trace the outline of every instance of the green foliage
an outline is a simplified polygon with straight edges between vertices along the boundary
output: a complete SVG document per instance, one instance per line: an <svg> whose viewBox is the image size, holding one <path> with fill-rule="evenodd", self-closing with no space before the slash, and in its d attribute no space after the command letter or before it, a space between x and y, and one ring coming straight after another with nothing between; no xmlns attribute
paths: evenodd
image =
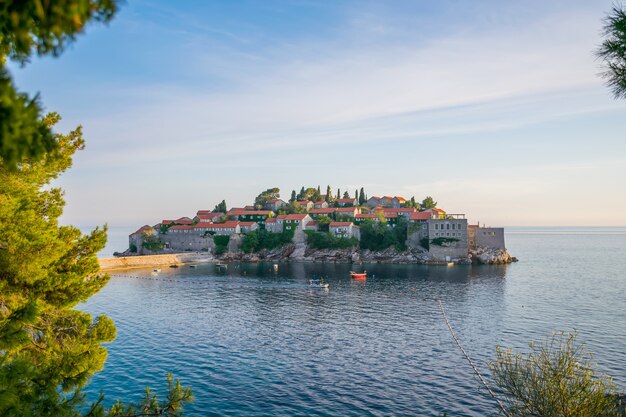
<svg viewBox="0 0 626 417"><path fill-rule="evenodd" d="M393 246L400 251L406 250L407 230L407 224L405 220L400 219L395 227L390 227L383 222L373 222L369 220L361 224L360 229L361 236L360 245L361 249L378 250L383 250Z"/></svg>
<svg viewBox="0 0 626 417"><path fill-rule="evenodd" d="M167 375L168 388L168 393L165 400L159 400L157 396L147 387L145 393L144 398L136 404L132 403L126 405L120 402L113 405L106 413L106 417L151 416L176 417L182 416L182 409L184 404L193 401L193 396L190 388L182 387L178 379L174 382L171 373ZM101 400L96 407L86 416L104 416L102 408L100 406Z"/></svg>
<svg viewBox="0 0 626 417"><path fill-rule="evenodd" d="M542 343L529 343L530 351L527 355L514 353L509 349L502 349L499 345L496 350L496 360L489 364L495 383L506 396L508 412L512 417L579 417L622 416L625 411L624 404L619 404L616 388L610 378L597 372L590 353L576 339L576 334L559 332Z"/></svg>
<svg viewBox="0 0 626 417"><path fill-rule="evenodd" d="M428 237L422 237L424 238L420 239L420 246L421 246L427 250L429 250L430 246L430 242Z"/></svg>
<svg viewBox="0 0 626 417"><path fill-rule="evenodd" d="M365 204L367 200L366 196L364 192L364 188L362 187L361 187L358 199L358 204L361 205Z"/></svg>
<svg viewBox="0 0 626 417"><path fill-rule="evenodd" d="M433 209L431 208L436 208L437 204L437 202L433 200L434 199L430 196L427 196L421 203L420 205L422 210Z"/></svg>
<svg viewBox="0 0 626 417"><path fill-rule="evenodd" d="M294 235L294 230L285 230L281 233L275 233L269 232L263 229L259 229L246 234L243 239L242 246L242 252L249 253L256 252L263 249L271 250L282 246L291 243Z"/></svg>
<svg viewBox="0 0 626 417"><path fill-rule="evenodd" d="M265 190L260 193L255 199L254 205L256 209L263 209L269 200L276 199L280 198L280 189L276 187Z"/></svg>
<svg viewBox="0 0 626 417"><path fill-rule="evenodd" d="M129 246L129 251L132 253L137 253L138 248L137 247L135 244L131 243Z"/></svg>
<svg viewBox="0 0 626 417"><path fill-rule="evenodd" d="M15 169L18 164L25 161L35 161L44 156L52 158L57 145L51 126L59 120L57 115L49 115L48 118L56 119L51 124L42 117L42 108L37 96L30 98L24 93L18 92L4 66L8 57L24 64L33 53L58 55L84 28L90 20L109 21L118 9L116 0L61 0L44 2L36 0L8 0L0 2L0 153L5 169Z"/></svg>
<svg viewBox="0 0 626 417"><path fill-rule="evenodd" d="M408 208L414 208L421 211L422 207L420 203L416 201L414 196L412 196L410 200L405 203L404 206Z"/></svg>
<svg viewBox="0 0 626 417"><path fill-rule="evenodd" d="M295 190L292 190L290 200L289 198L289 203L291 203L297 200L297 196Z"/></svg>
<svg viewBox="0 0 626 417"><path fill-rule="evenodd" d="M333 221L329 216L323 215L319 215L315 220L318 226L319 231L324 232L328 232L329 230L329 224Z"/></svg>
<svg viewBox="0 0 626 417"><path fill-rule="evenodd" d="M101 316L93 320L89 314L71 308L103 288L109 278L106 274L100 274L96 254L106 244L106 226L85 236L74 226L58 226L58 220L64 205L61 190L48 185L71 165L73 152L82 148L84 143L80 128L65 135L54 135L58 152L57 156L19 165L15 170L10 170L0 160L0 278L0 365L0 416L38 415L67 415L83 399L79 393L92 374L101 369L107 354L101 343L111 341L115 336L115 327L109 318Z"/></svg>
<svg viewBox="0 0 626 417"><path fill-rule="evenodd" d="M626 10L624 6L616 3L605 19L603 30L604 39L601 45L596 52L597 57L604 63L605 70L601 75L606 81L608 87L612 90L613 96L617 99L621 98L626 100Z"/></svg>
<svg viewBox="0 0 626 417"><path fill-rule="evenodd" d="M46 153L50 158L57 145L55 138L50 126L59 119L58 115L52 114L47 117L51 120L42 119L42 110L37 96L31 100L25 93L17 92L6 69L0 68L0 156L4 161L6 168L14 169L18 163L26 158L33 160L37 159Z"/></svg>
<svg viewBox="0 0 626 417"><path fill-rule="evenodd" d="M307 230L304 232L307 236L307 244L311 247L317 249L343 249L357 246L360 242L355 238L337 237L330 233Z"/></svg>
<svg viewBox="0 0 626 417"><path fill-rule="evenodd" d="M109 22L118 10L119 1L111 0L61 0L49 1L27 0L8 0L0 3L0 54L4 60L6 56L24 63L34 52L41 56L51 54L57 57L69 43L73 42L90 21Z"/></svg>
<svg viewBox="0 0 626 417"><path fill-rule="evenodd" d="M437 246L446 246L450 243L458 242L460 240L456 238L444 237L436 237L430 241L430 244Z"/></svg>
<svg viewBox="0 0 626 417"><path fill-rule="evenodd" d="M225 253L227 251L230 238L231 237L227 235L223 236L221 235L219 236L214 236L213 238L215 245L215 254L217 255L221 255Z"/></svg>
<svg viewBox="0 0 626 417"><path fill-rule="evenodd" d="M218 203L212 211L212 212L217 213L224 213L228 211L227 208L227 206L225 200L222 200L219 204Z"/></svg>
<svg viewBox="0 0 626 417"><path fill-rule="evenodd" d="M74 153L85 145L80 127L66 135L56 133L51 129L61 118L53 113L43 117L39 102L15 91L8 73L0 66L0 415L4 417L43 416L61 417L87 415L96 417L114 414L102 406L102 399L85 411L85 398L81 391L93 375L103 367L107 354L102 344L115 338L116 329L111 319L103 315L96 318L73 308L100 290L108 282L109 276L100 272L96 254L106 244L106 226L84 235L74 226L59 226L58 221L64 206L62 190L51 186L51 182L71 166ZM56 55L81 32L90 20L108 21L116 11L118 2L114 0L61 0L49 1L27 0L0 1L0 65L5 65L7 56L24 63L32 53ZM169 396L159 407L167 412L180 410L183 402L189 401L188 391L177 384L169 393L184 392L184 397ZM146 410L139 410L139 415L147 415ZM161 413L152 415L181 415Z"/></svg>
<svg viewBox="0 0 626 417"><path fill-rule="evenodd" d="M330 185L327 185L326 193L325 197L325 201L328 203L331 203L333 198L331 189Z"/></svg>

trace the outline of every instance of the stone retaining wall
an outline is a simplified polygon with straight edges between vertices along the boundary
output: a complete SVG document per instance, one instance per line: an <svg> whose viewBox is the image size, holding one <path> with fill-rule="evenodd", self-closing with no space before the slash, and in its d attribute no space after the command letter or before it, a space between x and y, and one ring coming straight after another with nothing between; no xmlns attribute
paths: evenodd
<svg viewBox="0 0 626 417"><path fill-rule="evenodd" d="M213 257L206 253L179 253L177 254L169 254L153 255L135 256L108 258L99 258L99 262L101 270L127 269L134 268L144 268L177 264L176 265L193 262L212 261Z"/></svg>

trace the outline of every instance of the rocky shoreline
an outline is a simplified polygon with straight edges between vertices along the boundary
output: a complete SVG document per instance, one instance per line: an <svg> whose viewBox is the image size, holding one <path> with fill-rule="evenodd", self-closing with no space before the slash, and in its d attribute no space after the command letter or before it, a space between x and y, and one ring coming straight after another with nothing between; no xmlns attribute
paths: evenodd
<svg viewBox="0 0 626 417"><path fill-rule="evenodd" d="M257 262L270 261L322 262L341 263L374 263L438 265L447 264L448 262L434 257L427 251L416 250L398 251L393 247L382 251L361 250L357 248L343 249L313 249L295 244L291 244L272 250L263 250L256 253L227 253L215 259L225 261ZM466 259L453 260L455 264L506 264L517 262L517 258L513 257L505 250L498 249L478 248L475 252L471 252Z"/></svg>

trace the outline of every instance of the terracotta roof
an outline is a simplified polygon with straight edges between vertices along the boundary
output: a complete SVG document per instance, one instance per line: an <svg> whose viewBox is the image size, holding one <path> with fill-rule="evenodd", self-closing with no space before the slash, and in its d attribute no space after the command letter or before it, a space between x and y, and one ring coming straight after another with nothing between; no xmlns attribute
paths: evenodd
<svg viewBox="0 0 626 417"><path fill-rule="evenodd" d="M314 209L310 210L309 214L331 214L338 210L335 208L320 208L318 209Z"/></svg>
<svg viewBox="0 0 626 417"><path fill-rule="evenodd" d="M198 210L196 214L197 215L208 215L212 213L212 210Z"/></svg>
<svg viewBox="0 0 626 417"><path fill-rule="evenodd" d="M265 222L266 224L271 223L276 223L277 219L275 218L269 218L265 220Z"/></svg>
<svg viewBox="0 0 626 417"><path fill-rule="evenodd" d="M353 212L358 209L355 207L345 207L343 208L336 208L336 211L339 212Z"/></svg>
<svg viewBox="0 0 626 417"><path fill-rule="evenodd" d="M399 196L395 196L395 198L399 200L400 202L404 202L407 200L403 197Z"/></svg>
<svg viewBox="0 0 626 417"><path fill-rule="evenodd" d="M145 225L130 235L132 236L137 234L142 233L147 230L152 229L152 227L148 225Z"/></svg>
<svg viewBox="0 0 626 417"><path fill-rule="evenodd" d="M237 225L240 224L238 221L226 221L228 222L220 223L213 223L207 224L207 225L203 227L209 229L226 228L236 228Z"/></svg>
<svg viewBox="0 0 626 417"><path fill-rule="evenodd" d="M340 198L342 199L337 199L334 201L341 203L350 203L355 201L357 199L355 198Z"/></svg>
<svg viewBox="0 0 626 417"><path fill-rule="evenodd" d="M357 219L378 218L379 217L375 214L356 214L355 217Z"/></svg>
<svg viewBox="0 0 626 417"><path fill-rule="evenodd" d="M213 224L215 223L205 222L200 222L193 226L192 227L192 228L197 229L204 228L208 228L208 226Z"/></svg>
<svg viewBox="0 0 626 417"><path fill-rule="evenodd" d="M302 220L308 215L306 214L288 214L290 215L286 215L285 220Z"/></svg>
<svg viewBox="0 0 626 417"><path fill-rule="evenodd" d="M284 220L287 216L287 215L282 214L284 215L279 215L275 218L278 219ZM270 220L269 218L268 220Z"/></svg>
<svg viewBox="0 0 626 417"><path fill-rule="evenodd" d="M399 216L395 213L389 213L385 212L384 215L385 218L396 218Z"/></svg>
<svg viewBox="0 0 626 417"><path fill-rule="evenodd" d="M404 208L383 208L379 209L382 210L386 212L399 213L405 213L409 212L410 213L418 211L416 209L412 207L408 208L406 207L402 207Z"/></svg>
<svg viewBox="0 0 626 417"><path fill-rule="evenodd" d="M307 205L312 203L309 201L297 201L296 203L300 205Z"/></svg>
<svg viewBox="0 0 626 417"><path fill-rule="evenodd" d="M312 226L310 227L315 226L318 224L314 221L309 221L306 225L307 227Z"/></svg>
<svg viewBox="0 0 626 417"><path fill-rule="evenodd" d="M243 227L248 227L253 225L257 223L252 221L250 222L239 222L239 225Z"/></svg>
<svg viewBox="0 0 626 417"><path fill-rule="evenodd" d="M353 223L351 222L331 222L329 225L329 227L340 227L353 225Z"/></svg>
<svg viewBox="0 0 626 417"><path fill-rule="evenodd" d="M170 232L172 230L191 230L195 228L197 226L185 225L176 225L169 228Z"/></svg>
<svg viewBox="0 0 626 417"><path fill-rule="evenodd" d="M229 215L233 216L248 215L269 215L274 212L270 210L238 210L234 212L229 212Z"/></svg>
<svg viewBox="0 0 626 417"><path fill-rule="evenodd" d="M221 217L222 214L221 213L217 213L214 215L197 215L196 217L201 220L209 220L209 221L214 219L217 217Z"/></svg>
<svg viewBox="0 0 626 417"><path fill-rule="evenodd" d="M416 213L411 213L410 218L410 220L427 220L431 218L432 216L433 215L429 212L414 212Z"/></svg>
<svg viewBox="0 0 626 417"><path fill-rule="evenodd" d="M441 214L445 214L446 212L443 210L439 208L433 208L433 210L434 210Z"/></svg>

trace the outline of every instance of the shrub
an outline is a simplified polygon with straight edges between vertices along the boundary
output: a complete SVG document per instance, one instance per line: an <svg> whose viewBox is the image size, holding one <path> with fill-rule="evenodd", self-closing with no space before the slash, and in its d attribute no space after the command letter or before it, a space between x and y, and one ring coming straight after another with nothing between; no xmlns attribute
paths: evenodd
<svg viewBox="0 0 626 417"><path fill-rule="evenodd" d="M242 250L247 253L255 252L264 249L271 250L292 242L294 234L294 230L285 230L280 233L272 233L263 229L259 229L248 233L244 236L242 244Z"/></svg>
<svg viewBox="0 0 626 417"><path fill-rule="evenodd" d="M215 245L215 253L216 255L220 255L226 252L228 247L229 239L230 241L230 236L226 235L227 236L215 236L213 237Z"/></svg>
<svg viewBox="0 0 626 417"><path fill-rule="evenodd" d="M448 246L449 243L457 242L460 240L456 238L442 237L438 237L431 240L430 243L431 244L438 246Z"/></svg>
<svg viewBox="0 0 626 417"><path fill-rule="evenodd" d="M317 249L343 249L353 247L359 244L358 240L354 238L336 237L329 233L312 231L304 231L307 236L307 244L311 247Z"/></svg>
<svg viewBox="0 0 626 417"><path fill-rule="evenodd" d="M530 351L527 355L515 354L509 349L503 349L498 346L496 350L496 360L488 364L496 384L505 395L510 417L540 416L545 417L581 417L622 416L625 410L615 386L609 377L599 374L595 371L592 356L581 344L576 342L576 333L567 333L559 332L542 343L529 343Z"/></svg>
<svg viewBox="0 0 626 417"><path fill-rule="evenodd" d="M362 249L377 250L383 250L393 246L400 251L406 250L407 230L408 225L403 218L399 220L395 227L390 227L388 224L380 222L373 222L369 220L361 224L361 235L360 246Z"/></svg>

